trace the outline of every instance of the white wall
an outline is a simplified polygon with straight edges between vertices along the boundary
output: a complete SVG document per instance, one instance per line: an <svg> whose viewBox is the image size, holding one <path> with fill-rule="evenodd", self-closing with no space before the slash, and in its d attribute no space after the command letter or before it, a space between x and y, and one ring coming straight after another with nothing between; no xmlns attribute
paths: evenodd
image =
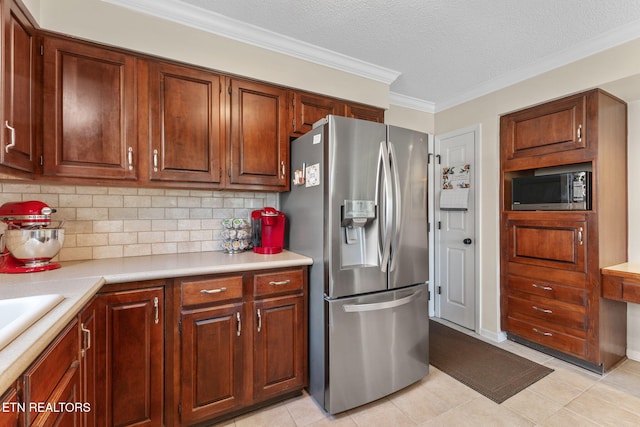
<svg viewBox="0 0 640 427"><path fill-rule="evenodd" d="M629 214L629 249L628 256L629 262L640 264L640 219L640 193L637 189L636 179L637 173L636 169L640 163L640 100L629 102L628 109L628 169L630 173L628 184L629 190L628 194ZM628 330L627 355L635 360L640 360L640 305L628 303L628 317L627 326Z"/></svg>
<svg viewBox="0 0 640 427"><path fill-rule="evenodd" d="M518 109L596 87L600 87L629 102L640 98L638 79L640 72L640 40L636 40L487 95L453 108L437 113L435 119L436 135L481 123L483 147L479 154L482 165L480 212L484 220L480 226L483 238L480 242L480 261L482 268L480 280L481 294L481 306L480 331L489 336L500 330L499 284L499 116ZM629 236L630 246L634 241L633 258L640 261L640 222L640 201L634 199L631 191L629 199ZM640 331L638 327L640 316L639 308L630 304L628 319L628 355L640 360ZM640 163L640 131L636 130L629 138L629 162L633 165ZM628 123L638 122L638 106L629 109L631 115ZM630 180L629 190L634 190L633 184ZM633 166L628 169L633 173Z"/></svg>

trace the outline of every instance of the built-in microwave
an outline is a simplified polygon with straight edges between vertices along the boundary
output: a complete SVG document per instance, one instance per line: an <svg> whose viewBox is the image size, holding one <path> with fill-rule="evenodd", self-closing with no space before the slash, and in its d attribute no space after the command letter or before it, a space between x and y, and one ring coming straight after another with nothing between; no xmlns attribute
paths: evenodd
<svg viewBox="0 0 640 427"><path fill-rule="evenodd" d="M591 210L591 172L584 171L512 178L512 210Z"/></svg>

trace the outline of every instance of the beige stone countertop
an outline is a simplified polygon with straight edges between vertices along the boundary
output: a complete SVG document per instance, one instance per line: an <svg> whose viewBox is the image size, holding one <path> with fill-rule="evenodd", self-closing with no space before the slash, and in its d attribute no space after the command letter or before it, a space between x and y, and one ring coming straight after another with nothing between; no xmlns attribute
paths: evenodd
<svg viewBox="0 0 640 427"><path fill-rule="evenodd" d="M638 278L640 275L640 264L636 263L628 263L624 263L612 266L602 268L601 271L604 274L610 274L616 276Z"/></svg>
<svg viewBox="0 0 640 427"><path fill-rule="evenodd" d="M60 269L42 272L23 274L0 274L0 299L4 299L47 294L61 294L65 299L0 351L0 395L13 383L78 313L82 308L98 291L105 284L209 274L298 266L312 264L312 259L289 251L284 251L280 254L264 255L248 252L237 254L228 254L221 252L206 252L186 254L175 254L106 259L64 263Z"/></svg>

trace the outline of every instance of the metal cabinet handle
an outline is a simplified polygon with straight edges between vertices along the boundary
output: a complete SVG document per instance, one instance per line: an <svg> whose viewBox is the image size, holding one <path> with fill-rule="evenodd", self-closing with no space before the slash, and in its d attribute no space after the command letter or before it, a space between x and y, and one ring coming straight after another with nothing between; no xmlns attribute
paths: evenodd
<svg viewBox="0 0 640 427"><path fill-rule="evenodd" d="M82 357L85 357L86 353L91 347L91 331L85 327L84 323L81 323L81 330L83 334L86 334L86 349L83 344L83 347L81 353Z"/></svg>
<svg viewBox="0 0 640 427"><path fill-rule="evenodd" d="M583 245L583 229L581 226L578 231L578 241L579 245Z"/></svg>
<svg viewBox="0 0 640 427"><path fill-rule="evenodd" d="M280 281L271 281L270 280L269 285L273 286L286 285L291 283L291 280L287 279L288 280Z"/></svg>
<svg viewBox="0 0 640 427"><path fill-rule="evenodd" d="M159 150L155 149L153 151L153 168L154 172L157 172L158 170L158 151Z"/></svg>
<svg viewBox="0 0 640 427"><path fill-rule="evenodd" d="M241 319L240 312L238 312L236 313L237 325L237 336L240 336L241 334L241 328L242 330L241 323Z"/></svg>
<svg viewBox="0 0 640 427"><path fill-rule="evenodd" d="M222 287L217 289L212 289L208 290L206 289L200 290L200 293L203 294L211 294L220 293L228 290L227 289L226 287Z"/></svg>
<svg viewBox="0 0 640 427"><path fill-rule="evenodd" d="M158 297L154 297L153 303L154 307L154 323L157 324L159 323L159 301Z"/></svg>
<svg viewBox="0 0 640 427"><path fill-rule="evenodd" d="M286 175L286 171L285 162L283 161L281 161L281 177L284 179Z"/></svg>
<svg viewBox="0 0 640 427"><path fill-rule="evenodd" d="M5 148L5 152L9 154L9 149L13 148L16 144L15 132L15 128L9 125L8 121L5 121L5 127L9 129L11 133L11 143L6 146Z"/></svg>
<svg viewBox="0 0 640 427"><path fill-rule="evenodd" d="M130 147L128 149L128 168L129 170L133 170L133 149L134 148Z"/></svg>
<svg viewBox="0 0 640 427"><path fill-rule="evenodd" d="M258 332L261 332L262 324L262 320L261 309L257 309L258 324L257 329Z"/></svg>
<svg viewBox="0 0 640 427"><path fill-rule="evenodd" d="M539 312L546 313L553 313L553 311L552 310L540 308L536 306L532 306L532 310L533 309Z"/></svg>
<svg viewBox="0 0 640 427"><path fill-rule="evenodd" d="M582 138L582 126L583 125L579 124L577 130L577 134L578 142L581 142Z"/></svg>
<svg viewBox="0 0 640 427"><path fill-rule="evenodd" d="M539 285L535 283L534 283L531 285L535 288L541 289L547 291L552 291L553 289L552 287Z"/></svg>
<svg viewBox="0 0 640 427"><path fill-rule="evenodd" d="M553 336L553 334L549 332L547 332L541 331L536 328L533 328L533 331L538 334L545 336Z"/></svg>

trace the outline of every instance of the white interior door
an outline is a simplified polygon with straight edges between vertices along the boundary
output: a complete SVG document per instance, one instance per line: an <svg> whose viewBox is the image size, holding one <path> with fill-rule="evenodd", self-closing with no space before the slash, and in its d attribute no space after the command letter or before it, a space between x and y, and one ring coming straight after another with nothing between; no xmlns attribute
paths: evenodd
<svg viewBox="0 0 640 427"><path fill-rule="evenodd" d="M436 165L435 214L436 225L435 248L436 253L435 292L435 315L469 329L476 330L476 293L476 238L475 227L476 209L475 205L477 190L477 163L475 159L476 146L479 135L479 126L435 137Z"/></svg>

